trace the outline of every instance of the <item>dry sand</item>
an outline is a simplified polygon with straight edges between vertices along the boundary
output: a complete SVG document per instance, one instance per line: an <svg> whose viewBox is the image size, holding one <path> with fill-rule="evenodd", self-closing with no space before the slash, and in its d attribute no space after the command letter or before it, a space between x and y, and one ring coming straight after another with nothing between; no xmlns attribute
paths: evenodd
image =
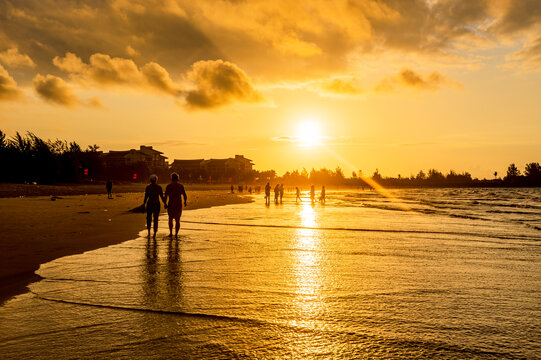
<svg viewBox="0 0 541 360"><path fill-rule="evenodd" d="M0 198L0 284L0 304L11 297L24 292L28 284L39 278L34 273L41 264L60 257L80 253L135 238L141 230L146 228L145 214L126 212L143 203L143 193L114 194L114 199L107 199L107 195L77 195L63 196L52 201L50 196L7 198ZM227 193L225 190L191 190L187 185L188 203L187 210L228 204L250 202L250 198Z"/></svg>

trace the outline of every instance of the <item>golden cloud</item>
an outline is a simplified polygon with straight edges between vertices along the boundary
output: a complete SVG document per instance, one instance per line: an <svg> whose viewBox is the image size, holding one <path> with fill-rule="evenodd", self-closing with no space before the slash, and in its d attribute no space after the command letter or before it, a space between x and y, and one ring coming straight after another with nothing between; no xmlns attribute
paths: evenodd
<svg viewBox="0 0 541 360"><path fill-rule="evenodd" d="M44 100L51 103L69 107L73 107L81 103L80 99L74 94L66 82L61 78L48 74L45 77L38 73L33 80L34 88L37 94Z"/></svg>
<svg viewBox="0 0 541 360"><path fill-rule="evenodd" d="M363 91L359 86L356 79L338 78L333 78L335 79L323 80L316 83L317 85L323 92L336 95L346 95L344 96L361 94Z"/></svg>
<svg viewBox="0 0 541 360"><path fill-rule="evenodd" d="M72 53L67 53L64 57L55 57L52 62L56 67L69 73L73 79L87 85L95 85L101 87L113 86L146 90L150 90L175 97L184 97L185 105L190 108L212 108L229 104L235 101L250 102L260 102L264 99L261 94L254 89L250 79L244 71L231 62L220 60L199 61L193 64L185 77L191 88L182 89L180 85L173 82L167 70L155 62L149 62L141 67L137 66L133 60L115 57L103 54L91 54L88 64L84 62L76 55Z"/></svg>
<svg viewBox="0 0 541 360"><path fill-rule="evenodd" d="M11 77L5 68L0 64L0 101L9 100L14 100L22 97L22 92L17 88L17 84L15 80Z"/></svg>
<svg viewBox="0 0 541 360"><path fill-rule="evenodd" d="M234 101L239 101L255 103L264 101L262 95L253 88L251 81L244 71L234 64L227 61L219 60L212 61L200 61L193 64L191 71L187 73L187 78L195 85L195 89L187 91L185 94L186 105L190 108L213 108L228 104Z"/></svg>
<svg viewBox="0 0 541 360"><path fill-rule="evenodd" d="M67 53L62 59L58 56L53 59L53 64L62 70L66 71L76 80L86 83L92 83L99 86L124 86L137 87L162 92L176 96L179 92L178 86L174 84L166 70L158 64L154 62L150 62L140 68L130 59L114 57L104 54L94 54L90 56L89 64L84 63L78 56L72 53Z"/></svg>
<svg viewBox="0 0 541 360"><path fill-rule="evenodd" d="M523 49L515 53L508 57L511 65L517 65L521 66L523 70L530 71L541 71L541 37L539 37L530 44Z"/></svg>
<svg viewBox="0 0 541 360"><path fill-rule="evenodd" d="M0 53L0 63L2 63L8 67L24 67L33 68L37 66L28 55L19 53L18 48L10 48Z"/></svg>
<svg viewBox="0 0 541 360"><path fill-rule="evenodd" d="M97 58L94 70L105 70L103 81L132 83L131 79L117 77L129 69L110 74L111 67L122 65L121 56L137 57L142 64L154 62L174 73L183 73L195 62L207 59L223 59L233 62L261 79L307 79L351 71L351 58L360 58L366 54L394 54L423 57L433 62L439 59L462 58L465 66L474 58L472 52L498 45L501 39L511 37L518 41L525 35L531 40L538 34L541 22L539 0L440 0L436 1L416 0L407 1L389 0L291 2L287 0L264 1L168 0L117 0L104 2L57 0L54 7L44 0L0 1L0 49L18 48L28 59L19 58L18 62L34 62L41 73L54 73L49 60L61 54L74 52L86 59L95 54L109 54L110 59ZM155 90L170 92L174 89L159 85Z"/></svg>
<svg viewBox="0 0 541 360"><path fill-rule="evenodd" d="M404 68L396 75L387 77L378 84L375 89L377 91L393 91L400 87L406 87L419 90L425 90L436 91L442 86L462 87L462 85L455 81L443 75L436 71L426 75L420 74L410 69Z"/></svg>

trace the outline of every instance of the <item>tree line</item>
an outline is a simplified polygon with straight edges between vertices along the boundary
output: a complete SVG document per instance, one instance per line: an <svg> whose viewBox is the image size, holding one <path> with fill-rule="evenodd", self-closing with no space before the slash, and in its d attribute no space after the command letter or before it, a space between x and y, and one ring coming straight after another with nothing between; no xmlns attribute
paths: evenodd
<svg viewBox="0 0 541 360"><path fill-rule="evenodd" d="M82 181L85 177L85 173L99 174L104 172L103 164L100 158L101 153L97 145L89 146L84 150L75 142L69 142L61 140L44 140L29 131L25 136L18 133L8 140L5 133L0 130L0 159L3 169L0 173L0 182L25 183L52 184L62 182L76 183Z"/></svg>
<svg viewBox="0 0 541 360"><path fill-rule="evenodd" d="M103 163L102 154L97 145L88 146L84 151L76 142L68 142L64 140L44 140L29 131L25 136L18 133L11 138L7 138L5 133L0 130L0 159L3 169L0 173L0 182L51 184L58 183L75 183L90 180L103 180L115 174L109 174ZM517 186L541 186L541 165L537 162L527 163L522 173L514 163L508 166L506 174L501 179L495 171L493 179L474 179L468 172L458 173L452 170L445 174L435 169L431 169L426 172L422 171L408 177L384 177L377 170L370 176L363 175L362 171L352 172L348 178L339 166L334 170L323 168L318 170L312 169L309 173L306 169L289 171L279 177L274 170L260 171L255 170L246 178L246 182L278 182L294 186L299 185L321 185L363 187L371 187L375 182L385 187L494 187ZM127 180L131 173L137 171L141 176L150 171L118 169L127 174Z"/></svg>
<svg viewBox="0 0 541 360"><path fill-rule="evenodd" d="M297 184L302 185L326 185L360 187L372 187L376 183L385 187L496 187L519 186L541 186L541 165L535 161L526 165L523 174L514 164L510 164L504 177L500 179L497 172L494 173L494 179L481 179L473 178L469 172L458 173L452 170L445 174L433 168L425 172L421 170L417 174L406 177L399 175L395 177L386 177L381 175L377 169L371 176L364 176L361 170L352 172L350 177L346 177L342 169L338 166L334 171L324 168L318 170L313 169L309 172L305 169L288 172L278 177L274 171L256 172L256 176L263 180L293 185Z"/></svg>

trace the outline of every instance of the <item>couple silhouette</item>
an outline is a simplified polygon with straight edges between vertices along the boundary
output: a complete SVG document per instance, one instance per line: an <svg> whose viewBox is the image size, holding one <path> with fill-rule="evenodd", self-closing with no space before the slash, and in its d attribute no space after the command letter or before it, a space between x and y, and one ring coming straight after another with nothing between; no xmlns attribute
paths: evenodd
<svg viewBox="0 0 541 360"><path fill-rule="evenodd" d="M171 173L171 183L166 186L165 196L161 186L157 184L158 179L157 175L150 175L150 183L146 188L143 206L146 206L146 213L148 236L150 236L151 225L153 221L153 237L156 237L158 226L158 220L161 206L160 199L164 204L164 208L167 209L169 218L169 237L173 236L172 230L173 228L173 220L175 220L175 238L178 238L178 234L180 227L180 218L182 214L182 196L184 199L184 207L187 207L187 196L183 185L179 183L179 175L176 173Z"/></svg>

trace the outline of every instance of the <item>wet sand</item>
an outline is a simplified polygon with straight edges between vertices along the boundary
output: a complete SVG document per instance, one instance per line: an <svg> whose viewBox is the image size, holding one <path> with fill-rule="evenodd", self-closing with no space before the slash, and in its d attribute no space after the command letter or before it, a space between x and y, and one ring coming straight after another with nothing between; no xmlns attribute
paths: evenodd
<svg viewBox="0 0 541 360"><path fill-rule="evenodd" d="M114 199L107 199L107 195L78 195L62 196L54 200L49 196L0 198L0 280L0 304L15 295L25 292L27 284L38 279L34 272L42 264L61 257L79 253L122 242L136 237L140 231L146 228L145 214L127 212L131 209L143 203L143 193L132 193L114 194ZM250 202L250 198L228 193L224 190L191 190L187 185L188 203L187 210L230 204ZM164 233L169 229L159 229Z"/></svg>

